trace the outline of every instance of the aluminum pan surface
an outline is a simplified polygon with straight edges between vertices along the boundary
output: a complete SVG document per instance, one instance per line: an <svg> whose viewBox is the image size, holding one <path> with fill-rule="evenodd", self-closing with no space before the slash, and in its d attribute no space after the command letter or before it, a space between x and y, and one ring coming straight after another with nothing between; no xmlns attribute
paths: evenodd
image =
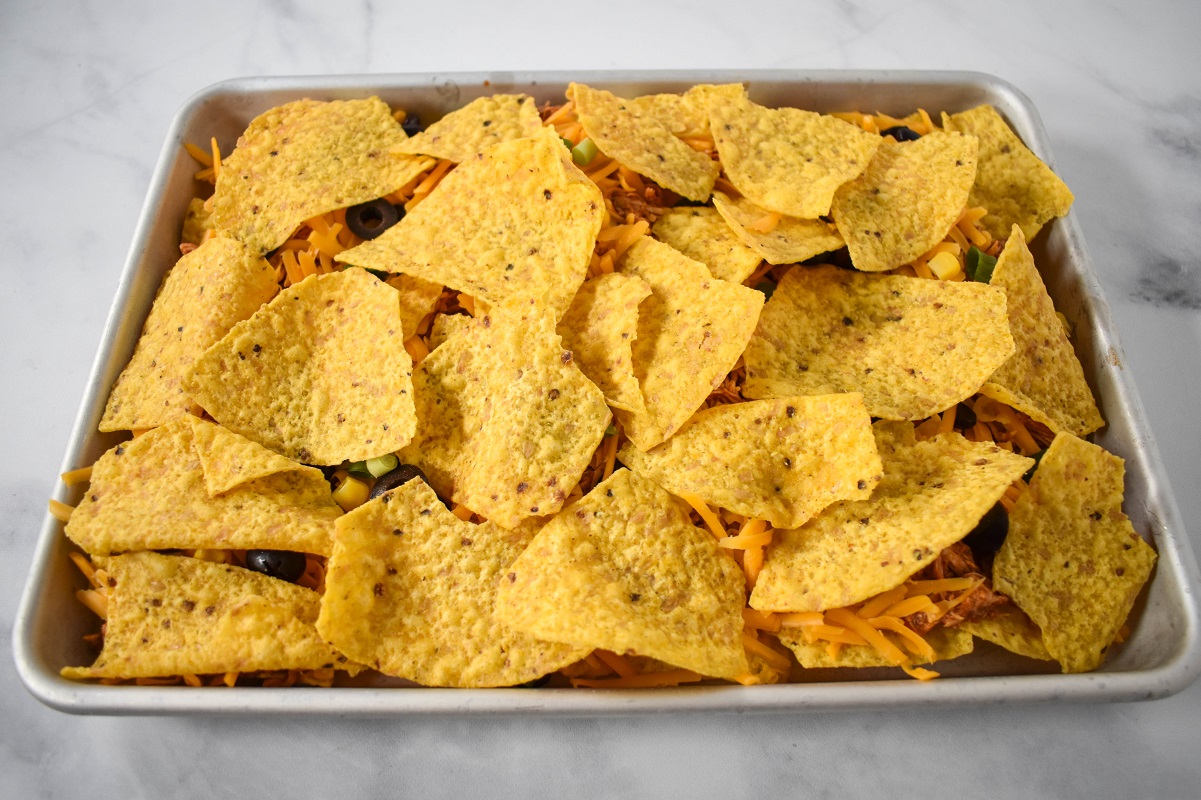
<svg viewBox="0 0 1201 800"><path fill-rule="evenodd" d="M1048 701L1123 701L1161 697L1183 689L1201 672L1201 635L1197 598L1201 580L1153 439L1077 223L1072 214L1049 225L1033 246L1056 305L1074 325L1078 353L1109 424L1095 440L1127 460L1127 512L1141 534L1155 542L1160 558L1149 590L1134 611L1134 634L1098 672L1077 675L1023 674L1038 666L981 642L975 655L939 666L944 677L931 683L894 678L887 671L810 671L828 681L760 687L714 686L641 691L384 689L364 688L298 689L96 686L59 678L58 668L91 660L79 637L95 627L94 617L72 596L82 581L66 557L71 547L53 516L45 518L14 628L14 653L19 675L39 701L65 712L102 714L493 714L497 713L612 714L683 711L783 711L945 706ZM194 165L182 149L183 141L234 141L256 113L300 97L337 99L379 94L385 101L425 115L438 115L484 94L522 90L543 100L561 96L569 80L583 81L626 94L681 90L697 83L747 81L752 98L763 104L789 104L825 111L856 109L904 114L916 107L954 112L986 102L997 107L1032 150L1054 165L1045 131L1031 102L1011 85L985 74L962 72L724 71L662 72L484 73L238 79L214 85L192 97L176 115L158 162L63 463L63 470L90 463L119 438L95 432L111 385L127 361L164 272L177 259L178 227L193 189ZM60 486L55 499L75 504L83 490Z"/></svg>

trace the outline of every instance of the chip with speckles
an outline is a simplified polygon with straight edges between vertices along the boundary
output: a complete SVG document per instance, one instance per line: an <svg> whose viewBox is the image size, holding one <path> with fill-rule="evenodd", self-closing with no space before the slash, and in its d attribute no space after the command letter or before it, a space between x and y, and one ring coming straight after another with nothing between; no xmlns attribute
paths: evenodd
<svg viewBox="0 0 1201 800"><path fill-rule="evenodd" d="M475 99L464 106L451 112L412 137L399 143L393 148L394 152L431 156L460 163L468 160L492 145L534 135L542 125L533 97L525 95L499 94Z"/></svg>
<svg viewBox="0 0 1201 800"><path fill-rule="evenodd" d="M732 199L718 191L713 194L713 205L737 237L760 257L771 264L786 264L802 262L821 254L840 249L844 243L836 228L820 220L811 220L782 216L766 231L756 230L756 226L771 213L745 198Z"/></svg>
<svg viewBox="0 0 1201 800"><path fill-rule="evenodd" d="M836 655L831 655L827 641L806 642L801 629L782 629L779 635L780 642L792 650L801 666L807 669L852 667L857 668L896 666L873 647L864 645L846 645L839 648ZM960 628L937 627L924 637L936 654L933 660L914 654L909 654L909 666L917 666L954 659L972 653L974 648L973 635Z"/></svg>
<svg viewBox="0 0 1201 800"><path fill-rule="evenodd" d="M741 283L751 276L762 261L761 255L743 242L722 217L715 208L687 206L670 209L653 224L652 232L657 239L670 245L692 259L705 265L715 277L734 283Z"/></svg>

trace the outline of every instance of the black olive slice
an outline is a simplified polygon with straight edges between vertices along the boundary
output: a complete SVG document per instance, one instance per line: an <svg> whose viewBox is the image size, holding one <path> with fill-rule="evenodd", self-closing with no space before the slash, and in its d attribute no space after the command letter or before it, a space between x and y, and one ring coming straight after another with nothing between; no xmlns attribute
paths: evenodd
<svg viewBox="0 0 1201 800"><path fill-rule="evenodd" d="M400 220L403 215L403 209L397 207L381 198L348 208L346 212L346 223L351 232L365 240L371 240L377 237Z"/></svg>
<svg viewBox="0 0 1201 800"><path fill-rule="evenodd" d="M304 574L306 567L306 558L303 553L288 551L266 550L247 550L246 555L246 568L279 579L294 583Z"/></svg>
<svg viewBox="0 0 1201 800"><path fill-rule="evenodd" d="M881 136L892 136L897 142L915 141L921 138L921 135L906 126L895 126L881 131Z"/></svg>
<svg viewBox="0 0 1201 800"><path fill-rule="evenodd" d="M424 474L418 467L406 464L400 464L397 468L379 478L374 485L369 494L369 499L373 499L392 489L396 488L417 477L428 484Z"/></svg>

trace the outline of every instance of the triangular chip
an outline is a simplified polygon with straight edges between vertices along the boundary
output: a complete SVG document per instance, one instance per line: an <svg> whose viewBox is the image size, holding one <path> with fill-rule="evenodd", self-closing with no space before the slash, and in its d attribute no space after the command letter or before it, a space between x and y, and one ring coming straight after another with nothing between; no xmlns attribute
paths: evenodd
<svg viewBox="0 0 1201 800"><path fill-rule="evenodd" d="M65 528L67 535L89 553L100 555L146 549L267 549L296 551L328 555L333 543L333 521L342 513L331 497L329 485L319 470L294 463L284 472L268 452L250 442L228 443L229 433L210 431L212 424L181 419L153 430L104 454L94 465L89 489ZM197 450L194 426L200 431L213 469L212 484L223 492L212 496L202 460ZM238 476L257 474L254 478L238 484Z"/></svg>
<svg viewBox="0 0 1201 800"><path fill-rule="evenodd" d="M322 641L315 628L321 597L314 591L238 567L187 557L144 552L96 560L109 575L106 625L102 650L92 667L66 667L61 674L70 679L162 677L268 670L354 668L347 658Z"/></svg>
<svg viewBox="0 0 1201 800"><path fill-rule="evenodd" d="M713 99L710 105L710 123L722 165L732 184L748 199L768 210L793 217L810 220L829 214L836 189L864 172L881 142L881 138L834 117L794 108L770 109L754 103L742 92L737 96L725 96Z"/></svg>
<svg viewBox="0 0 1201 800"><path fill-rule="evenodd" d="M835 195L831 213L848 247L853 265L860 270L872 272L886 271L909 263L943 240L965 206L976 172L978 146L975 137L955 133L933 132L913 142L884 141L865 172L857 179L841 187Z"/></svg>
<svg viewBox="0 0 1201 800"><path fill-rule="evenodd" d="M639 303L651 294L651 288L639 278L620 274L605 274L584 283L558 326L558 331L563 340L563 346L572 352L581 371L601 389L608 404L613 407L635 412L645 412L645 407L632 362L632 347L637 336Z"/></svg>
<svg viewBox="0 0 1201 800"><path fill-rule="evenodd" d="M840 249L844 244L842 237L835 228L822 221L781 216L767 232L758 232L753 226L772 213L743 198L733 200L720 192L714 192L713 204L729 227L744 244L752 249L763 259L772 264L785 264L801 262L823 253Z"/></svg>
<svg viewBox="0 0 1201 800"><path fill-rule="evenodd" d="M1010 603L991 611L987 617L963 622L956 628L969 632L974 636L997 645L1016 654L1039 660L1053 660L1043 641L1041 631L1025 613Z"/></svg>
<svg viewBox="0 0 1201 800"><path fill-rule="evenodd" d="M473 317L461 314L439 314L434 318L428 340L428 345L431 350L435 349L454 335L471 327L473 323Z"/></svg>
<svg viewBox="0 0 1201 800"><path fill-rule="evenodd" d="M401 274L389 277L385 282L397 291L398 295L403 336L406 340L415 334L422 320L435 310L443 289L441 284L408 275Z"/></svg>
<svg viewBox="0 0 1201 800"><path fill-rule="evenodd" d="M897 420L922 420L971 396L1013 352L1003 291L983 284L873 275L824 266L815 268L795 267L786 273L764 309L758 327L744 354L747 372L743 393L749 399L860 391L871 416Z"/></svg>
<svg viewBox="0 0 1201 800"><path fill-rule="evenodd" d="M248 318L279 291L271 265L234 239L214 237L180 259L167 275L154 302L133 355L114 385L98 429L105 432L155 427L186 415L194 401L181 385L184 374L205 350L219 340L238 322Z"/></svg>
<svg viewBox="0 0 1201 800"><path fill-rule="evenodd" d="M475 99L466 105L452 112L394 148L395 152L426 155L449 160L456 163L467 161L493 144L531 136L535 134L542 124L534 99L526 95L499 94Z"/></svg>
<svg viewBox="0 0 1201 800"><path fill-rule="evenodd" d="M211 213L205 207L205 201L197 197L193 197L189 202L182 227L180 241L184 243L199 245L203 242L206 232L213 228Z"/></svg>
<svg viewBox="0 0 1201 800"><path fill-rule="evenodd" d="M715 208L682 206L670 209L654 223L651 230L657 239L670 245L692 259L705 265L714 277L734 283L742 283L752 274L762 261L761 255L743 243Z"/></svg>
<svg viewBox="0 0 1201 800"><path fill-rule="evenodd" d="M636 115L653 117L665 125L671 133L677 136L694 136L709 132L709 102L716 97L738 97L745 91L743 85L735 83L718 85L706 84L695 85L682 94L667 93L641 96L625 102L627 109Z"/></svg>
<svg viewBox="0 0 1201 800"><path fill-rule="evenodd" d="M649 237L642 237L628 249L621 266L621 273L638 277L650 285L653 293L640 306L638 336L634 346L634 366L648 410L643 415L619 410L617 415L630 439L641 449L648 450L668 438L702 405L705 399L735 365L754 329L765 297L759 291L713 278L704 265Z"/></svg>
<svg viewBox="0 0 1201 800"><path fill-rule="evenodd" d="M1009 326L1016 345L1015 352L989 379L981 389L981 393L1007 404L1057 432L1061 431L1083 436L1100 428L1104 423L1077 358L1035 264L1020 228L1015 224L995 267L989 284L1006 291Z"/></svg>
<svg viewBox="0 0 1201 800"><path fill-rule="evenodd" d="M979 155L977 175L969 197L970 205L985 207L989 212L980 223L995 237L1001 238L1007 235L1012 225L1020 226L1027 240L1032 240L1044 224L1067 213L1074 199L1073 194L1059 177L1021 142L992 106L984 105L968 111L944 117L943 122L946 129L974 135L979 139Z"/></svg>
<svg viewBox="0 0 1201 800"><path fill-rule="evenodd" d="M280 246L306 219L378 198L396 191L434 163L430 158L390 152L407 137L386 104L374 97L364 100L321 102L301 100L276 107L255 118L239 139L238 147L222 162L216 185L212 219L215 227L245 242L256 253L264 254Z"/></svg>
<svg viewBox="0 0 1201 800"><path fill-rule="evenodd" d="M881 468L869 417L858 393L815 397L785 398L718 406L698 412L667 441L645 453L628 443L618 455L624 465L675 493L693 493L712 504L748 517L766 519L775 527L796 528L834 501L867 499L880 477Z"/></svg>
<svg viewBox="0 0 1201 800"><path fill-rule="evenodd" d="M507 531L490 521L478 526L453 516L424 482L415 479L338 519L335 549L330 560L318 629L326 640L357 661L371 665L382 672L430 686L473 687L511 686L538 678L586 656L589 650L540 640L502 625L494 613L497 585L533 536L534 530Z"/></svg>
<svg viewBox="0 0 1201 800"><path fill-rule="evenodd" d="M924 567L945 548L963 538L1033 462L989 443L972 443L955 432L917 443L909 423L877 423L874 427L884 475L868 500L838 503L797 530L777 532L749 601L752 608L774 611L820 611L848 606L893 588Z"/></svg>
<svg viewBox="0 0 1201 800"><path fill-rule="evenodd" d="M586 134L604 154L683 197L700 202L707 200L720 170L719 166L707 155L694 149L675 136L665 123L656 116L637 114L627 106L627 102L607 91L572 82L566 96L574 102L578 118Z"/></svg>
<svg viewBox="0 0 1201 800"><path fill-rule="evenodd" d="M807 669L818 668L847 668L890 667L895 666L874 648L862 645L845 645L838 650L836 655L830 655L827 642L821 641L810 643L806 642L800 629L782 629L779 634L779 641L792 650L801 666ZM961 627L949 628L937 627L924 637L934 650L936 656L932 661L915 654L909 654L911 667L949 660L970 654L973 650L973 637Z"/></svg>
<svg viewBox="0 0 1201 800"><path fill-rule="evenodd" d="M598 446L611 419L602 391L583 375L555 332L553 316L528 304L495 308L433 351L414 371L414 385L417 397L418 435L400 455L402 461L421 467L437 492L510 529L527 517L553 514L561 508Z"/></svg>
<svg viewBox="0 0 1201 800"><path fill-rule="evenodd" d="M192 428L193 444L203 472L206 487L210 497L214 497L248 482L283 472L301 472L316 477L316 471L271 451L260 445L222 427L189 415L185 418Z"/></svg>
<svg viewBox="0 0 1201 800"><path fill-rule="evenodd" d="M410 358L403 345L403 332L396 291L359 268L311 277L281 292L273 301L234 329L199 358L184 385L209 414L233 431L303 463L329 465L375 457L396 451L410 441L415 428Z"/></svg>
<svg viewBox="0 0 1201 800"><path fill-rule="evenodd" d="M339 254L338 260L373 269L410 274L462 291L496 306L510 297L534 297L561 316L584 279L605 210L600 190L571 163L570 154L550 127L532 137L502 143L460 165L443 179L434 192L397 224L375 239Z"/></svg>
<svg viewBox="0 0 1201 800"><path fill-rule="evenodd" d="M742 643L744 579L735 561L720 551L711 535L692 524L682 503L651 481L621 469L579 501L546 524L500 582L496 614L507 625L537 637L581 646L648 656L707 676L734 678L749 670Z"/></svg>
<svg viewBox="0 0 1201 800"><path fill-rule="evenodd" d="M1018 499L1010 515L1008 536L994 560L993 577L996 590L1007 595L1042 629L1044 646L1066 672L1088 671L1099 667L1157 560L1155 550L1140 537L1122 511L1124 460L1069 434L1060 433L1044 453L1028 489Z"/></svg>

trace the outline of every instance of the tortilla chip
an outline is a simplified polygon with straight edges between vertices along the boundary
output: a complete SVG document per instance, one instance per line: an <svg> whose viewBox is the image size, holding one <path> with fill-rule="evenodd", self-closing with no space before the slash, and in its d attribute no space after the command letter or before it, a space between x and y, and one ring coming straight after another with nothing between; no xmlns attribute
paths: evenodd
<svg viewBox="0 0 1201 800"><path fill-rule="evenodd" d="M251 250L264 255L280 246L305 220L339 209L376 199L398 190L434 163L433 159L391 152L407 137L386 104L374 97L366 100L320 102L304 99L273 108L253 120L239 140L238 147L222 163L214 194L213 221L216 228L244 241Z"/></svg>
<svg viewBox="0 0 1201 800"><path fill-rule="evenodd" d="M714 98L710 104L710 124L722 165L731 182L744 196L765 209L793 217L810 220L829 214L836 189L863 173L881 143L881 138L834 117L794 108L770 109L751 102L744 92L738 95Z"/></svg>
<svg viewBox="0 0 1201 800"><path fill-rule="evenodd" d="M651 657L708 676L734 678L749 670L742 643L744 579L735 561L721 552L711 534L693 525L683 504L654 483L623 468L546 524L500 582L496 612L503 623L542 639Z"/></svg>
<svg viewBox="0 0 1201 800"><path fill-rule="evenodd" d="M1032 240L1044 224L1067 213L1074 199L1073 194L1059 177L1023 144L992 106L983 105L971 110L943 117L944 128L976 136L980 141L978 171L968 199L972 206L982 206L989 211L980 224L996 238L1004 238L1015 223L1021 228L1027 240Z"/></svg>
<svg viewBox="0 0 1201 800"><path fill-rule="evenodd" d="M369 664L382 672L429 686L472 687L511 686L541 677L586 656L589 650L540 640L506 627L496 617L494 610L498 582L533 537L534 530L507 531L491 522L476 526L453 515L423 481L413 480L354 510L338 521L335 548L328 567L325 594L317 627L325 639L357 661Z"/></svg>
<svg viewBox="0 0 1201 800"><path fill-rule="evenodd" d="M806 643L800 629L783 629L778 633L780 642L793 651L803 668L841 668L890 667L895 666L873 647L860 645L843 645L836 656L830 656L826 642ZM931 661L919 655L909 654L912 667L949 660L970 654L973 650L973 640L971 635L960 626L953 628L937 627L924 637L935 651L935 659Z"/></svg>
<svg viewBox="0 0 1201 800"><path fill-rule="evenodd" d="M499 144L456 168L444 178L435 191L397 224L377 238L339 254L339 261L378 270L407 273L462 291L496 306L509 298L534 297L561 316L584 279L605 210L600 190L571 163L570 155L552 129L545 128L532 137Z"/></svg>
<svg viewBox="0 0 1201 800"><path fill-rule="evenodd" d="M114 385L98 429L103 432L155 427L186 415L194 400L182 386L182 378L204 351L220 339L238 322L247 319L276 294L278 287L272 266L235 240L221 236L210 240L179 260L163 280L132 357Z"/></svg>
<svg viewBox="0 0 1201 800"><path fill-rule="evenodd" d="M472 317L461 314L440 314L434 318L429 336L428 345L431 351L439 346L453 336L471 327L474 321Z"/></svg>
<svg viewBox="0 0 1201 800"><path fill-rule="evenodd" d="M205 201L194 196L189 202L181 232L181 242L199 245L203 242L205 233L213 228L211 213L205 209Z"/></svg>
<svg viewBox="0 0 1201 800"><path fill-rule="evenodd" d="M406 340L415 334L422 320L429 314L435 311L443 289L443 285L408 275L401 274L389 277L385 282L398 292L400 313L403 336Z"/></svg>
<svg viewBox="0 0 1201 800"><path fill-rule="evenodd" d="M677 136L700 135L709 132L709 104L714 97L738 97L745 91L743 85L736 83L719 85L703 84L695 85L682 94L665 93L638 97L626 102L627 109L637 116L647 116L655 118L666 126L671 133Z"/></svg>
<svg viewBox="0 0 1201 800"><path fill-rule="evenodd" d="M634 367L647 408L645 415L619 410L615 412L630 439L644 452L668 438L695 412L736 363L751 336L764 301L763 293L713 278L703 264L696 262L665 244L643 236L628 249L620 268L623 274L639 277L651 286L653 294L642 302L634 351Z"/></svg>
<svg viewBox="0 0 1201 800"><path fill-rule="evenodd" d="M619 274L606 274L584 282L558 327L564 347L572 352L581 371L601 389L608 404L612 407L638 413L645 412L645 406L632 363L632 346L637 337L639 304L652 293L649 284L636 277Z"/></svg>
<svg viewBox="0 0 1201 800"><path fill-rule="evenodd" d="M89 490L65 527L67 535L88 553L99 555L149 549L270 549L329 554L333 541L333 522L341 513L320 470L294 463L286 470L275 455L252 443L194 418L177 420L109 450L94 465Z"/></svg>
<svg viewBox="0 0 1201 800"><path fill-rule="evenodd" d="M757 221L771 213L744 198L733 200L720 192L714 192L713 204L729 227L742 242L771 264L784 264L801 262L820 254L836 250L844 246L843 239L836 229L822 221L781 217L769 233L760 233L749 228Z"/></svg>
<svg viewBox="0 0 1201 800"><path fill-rule="evenodd" d="M585 132L602 153L685 198L700 202L707 200L720 170L719 166L707 155L694 149L675 136L665 123L656 116L634 113L624 100L607 91L595 89L582 84L571 83L566 96L574 102L578 118Z"/></svg>
<svg viewBox="0 0 1201 800"><path fill-rule="evenodd" d="M866 500L880 479L881 467L869 418L859 394L846 394L817 397L798 397L723 405L699 411L665 443L645 452L628 443L619 453L621 463L678 495L684 492L696 493L706 502L748 517L766 519L775 527L798 527L831 503L843 500Z"/></svg>
<svg viewBox="0 0 1201 800"><path fill-rule="evenodd" d="M751 276L762 260L760 254L746 245L714 208L682 206L670 209L653 224L652 231L656 238L678 250L688 257L705 265L714 277L733 283L741 283Z"/></svg>
<svg viewBox="0 0 1201 800"><path fill-rule="evenodd" d="M846 243L855 269L871 272L886 271L909 263L943 240L965 206L976 174L978 140L974 136L936 131L911 142L884 141L864 173L857 179L841 187L835 195L831 212Z"/></svg>
<svg viewBox="0 0 1201 800"><path fill-rule="evenodd" d="M990 378L980 392L1013 407L1053 430L1083 436L1100 428L1104 423L1070 341L1059 319L1019 227L1015 224L994 269L990 284L1006 291L1010 332L1015 339L1016 351Z"/></svg>
<svg viewBox="0 0 1201 800"><path fill-rule="evenodd" d="M878 276L824 266L815 268L795 267L786 273L762 313L759 325L743 354L748 374L742 391L748 399L861 391L870 415L895 420L922 420L971 396L1013 352L1003 290L973 282L949 282L899 276Z"/></svg>
<svg viewBox="0 0 1201 800"><path fill-rule="evenodd" d="M577 367L571 353L563 348L550 313L524 304L497 308L475 321L471 328L447 340L418 365L414 377L419 425L417 438L399 454L402 461L420 467L441 496L453 499L506 528L513 528L525 518L556 513L561 508L598 446L611 419L603 394Z"/></svg>
<svg viewBox="0 0 1201 800"><path fill-rule="evenodd" d="M963 622L957 627L970 633L974 636L997 645L1016 654L1038 660L1054 660L1044 645L1041 631L1026 614L1015 606L1007 604L1000 609L992 611L987 618Z"/></svg>
<svg viewBox="0 0 1201 800"><path fill-rule="evenodd" d="M313 276L285 290L253 316L238 325L199 358L183 384L209 414L231 430L295 460L311 464L330 465L376 457L398 450L410 441L416 425L411 380L412 361L405 349L396 292L363 270L351 269L336 273Z"/></svg>
<svg viewBox="0 0 1201 800"><path fill-rule="evenodd" d="M66 667L60 672L67 679L132 678L292 669L353 668L348 659L320 639L314 626L322 598L314 591L238 567L187 557L144 552L95 560L108 574L108 611L102 650L92 667Z"/></svg>
<svg viewBox="0 0 1201 800"><path fill-rule="evenodd" d="M993 577L996 590L1009 596L1041 628L1046 649L1066 673L1097 669L1129 613L1156 560L1156 551L1139 536L1122 510L1124 460L1070 434L1060 433L1044 453L1027 491L1020 495L1010 516L1008 535L994 562Z"/></svg>
<svg viewBox="0 0 1201 800"><path fill-rule="evenodd" d="M499 94L478 98L452 112L422 131L395 146L394 152L425 155L460 163L468 161L491 145L534 135L542 125L534 99L526 95Z"/></svg>
<svg viewBox="0 0 1201 800"><path fill-rule="evenodd" d="M915 442L912 425L905 423L878 423L873 425L884 475L868 500L842 502L829 508L797 530L777 531L749 602L754 609L776 611L820 611L848 606L893 588L923 568L945 548L966 536L1013 482L1034 463L989 443L973 443L956 433L943 434L922 442Z"/></svg>

